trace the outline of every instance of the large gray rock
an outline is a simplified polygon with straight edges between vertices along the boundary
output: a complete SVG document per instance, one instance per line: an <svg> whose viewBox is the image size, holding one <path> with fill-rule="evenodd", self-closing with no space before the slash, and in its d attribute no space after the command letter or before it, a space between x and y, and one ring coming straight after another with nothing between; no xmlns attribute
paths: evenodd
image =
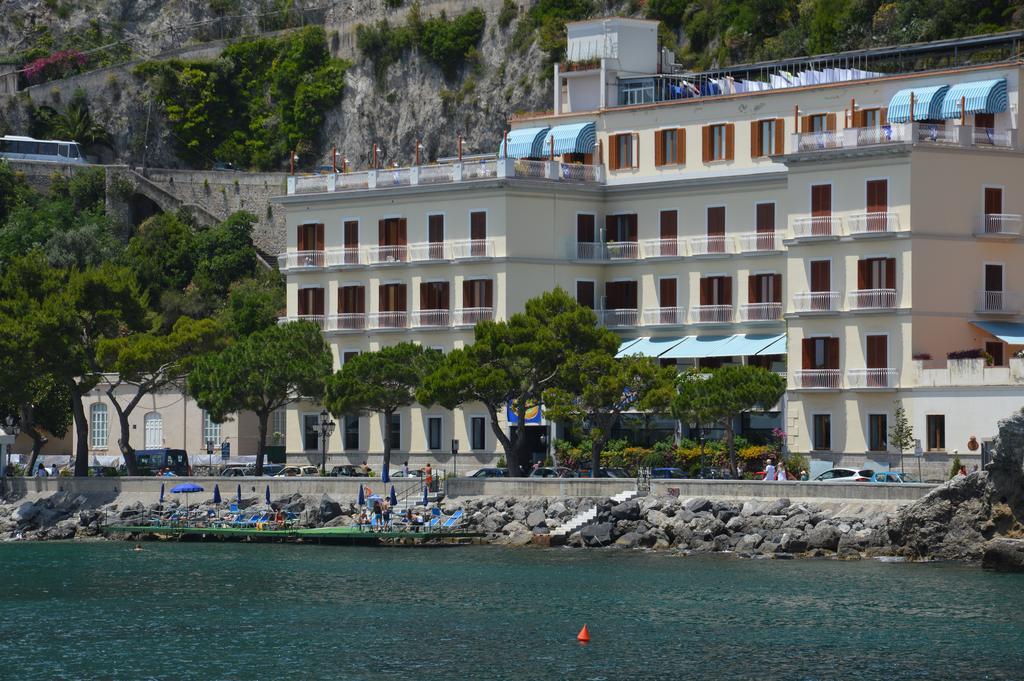
<svg viewBox="0 0 1024 681"><path fill-rule="evenodd" d="M744 517L749 517L762 515L766 506L764 502L750 500L743 503L739 514Z"/></svg>
<svg viewBox="0 0 1024 681"><path fill-rule="evenodd" d="M636 520L640 518L640 508L639 504L635 498L614 506L610 510L611 517L617 520Z"/></svg>
<svg viewBox="0 0 1024 681"><path fill-rule="evenodd" d="M764 512L768 515L781 515L790 505L790 500L787 498L781 498L769 502Z"/></svg>
<svg viewBox="0 0 1024 681"><path fill-rule="evenodd" d="M982 567L991 570L1011 572L1024 572L1024 539L998 538L990 541L985 545L982 558Z"/></svg>
<svg viewBox="0 0 1024 681"><path fill-rule="evenodd" d="M594 547L609 546L612 542L612 533L615 527L610 523L596 523L582 528L580 532L580 538L585 546Z"/></svg>
<svg viewBox="0 0 1024 681"><path fill-rule="evenodd" d="M713 508L713 502L705 498L692 498L685 501L682 507L694 514L706 511L711 511Z"/></svg>
<svg viewBox="0 0 1024 681"><path fill-rule="evenodd" d="M26 502L17 507L11 516L14 521L22 524L31 522L42 509L42 507L32 502Z"/></svg>
<svg viewBox="0 0 1024 681"><path fill-rule="evenodd" d="M660 527L662 528L667 527L672 524L672 519L664 513L658 510L652 510L647 511L646 519L649 524L655 527Z"/></svg>
<svg viewBox="0 0 1024 681"><path fill-rule="evenodd" d="M737 516L729 519L726 523L726 530L732 533L744 533L747 526L747 522L745 518L741 516Z"/></svg>
<svg viewBox="0 0 1024 681"><path fill-rule="evenodd" d="M808 542L798 530L791 532L787 532L783 534L779 543L779 550L788 553L802 553L808 549Z"/></svg>
<svg viewBox="0 0 1024 681"><path fill-rule="evenodd" d="M758 548L764 539L760 534L754 533L752 534L743 535L735 545L734 547L736 551L742 553L751 552Z"/></svg>
<svg viewBox="0 0 1024 681"><path fill-rule="evenodd" d="M706 541L710 541L719 535L726 534L726 529L725 524L712 516L704 518L697 518L691 523L694 535Z"/></svg>
<svg viewBox="0 0 1024 681"><path fill-rule="evenodd" d="M318 510L320 522L327 522L341 515L342 512L340 504L326 495L323 495L320 501Z"/></svg>
<svg viewBox="0 0 1024 681"><path fill-rule="evenodd" d="M826 549L832 551L837 550L841 536L842 536L838 529L830 525L822 523L807 533L805 538L809 548L818 549Z"/></svg>
<svg viewBox="0 0 1024 681"><path fill-rule="evenodd" d="M535 528L546 524L546 515L542 509L538 509L531 512L526 519L526 526L530 528Z"/></svg>
<svg viewBox="0 0 1024 681"><path fill-rule="evenodd" d="M635 548L639 546L642 538L642 535L636 532L627 532L614 541L615 545L626 548Z"/></svg>

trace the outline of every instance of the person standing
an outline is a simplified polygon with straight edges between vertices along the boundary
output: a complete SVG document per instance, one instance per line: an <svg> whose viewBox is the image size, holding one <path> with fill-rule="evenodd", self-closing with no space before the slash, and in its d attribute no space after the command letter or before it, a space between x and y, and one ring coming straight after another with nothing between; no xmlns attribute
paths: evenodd
<svg viewBox="0 0 1024 681"><path fill-rule="evenodd" d="M776 481L787 481L788 477L786 469L783 462L780 461L777 470Z"/></svg>
<svg viewBox="0 0 1024 681"><path fill-rule="evenodd" d="M429 462L425 466L424 471L424 475L425 483L429 490L431 486L433 478L432 477L432 468Z"/></svg>
<svg viewBox="0 0 1024 681"><path fill-rule="evenodd" d="M409 476L409 463L407 459L403 464L402 470L403 472L403 477L408 478Z"/></svg>
<svg viewBox="0 0 1024 681"><path fill-rule="evenodd" d="M763 480L766 481L774 481L776 478L776 469L771 459L766 460L765 474Z"/></svg>
<svg viewBox="0 0 1024 681"><path fill-rule="evenodd" d="M56 477L60 474L59 473L58 468L56 463L53 463L51 467L50 474L51 476Z"/></svg>

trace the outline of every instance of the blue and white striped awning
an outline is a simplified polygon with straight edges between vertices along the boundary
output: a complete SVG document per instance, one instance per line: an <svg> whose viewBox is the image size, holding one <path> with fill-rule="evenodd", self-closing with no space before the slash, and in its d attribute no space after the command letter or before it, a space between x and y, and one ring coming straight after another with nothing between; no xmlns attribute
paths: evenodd
<svg viewBox="0 0 1024 681"><path fill-rule="evenodd" d="M942 119L943 101L949 88L948 84L939 86L911 88L901 90L895 94L889 104L887 118L889 122L898 123L904 123L910 120L910 111L911 93L914 97L914 112L913 117L915 121L934 120Z"/></svg>
<svg viewBox="0 0 1024 681"><path fill-rule="evenodd" d="M582 123L552 127L545 137L543 145L543 150L545 154L549 153L550 138L554 137L553 155L557 156L568 153L590 154L594 152L596 145L596 128L594 122Z"/></svg>
<svg viewBox="0 0 1024 681"><path fill-rule="evenodd" d="M512 158L541 157L546 155L545 141L550 127L536 127L511 130L507 135L507 150L505 139L500 145L498 156Z"/></svg>
<svg viewBox="0 0 1024 681"><path fill-rule="evenodd" d="M1005 78L964 83L953 85L945 95L940 118L947 119L955 119L961 116L961 99L964 99L964 108L966 113L998 113L1004 111L1008 108L1008 102L1007 83Z"/></svg>
<svg viewBox="0 0 1024 681"><path fill-rule="evenodd" d="M625 347L621 346L616 358L622 358L635 355L657 358L676 345L683 342L685 339L681 337L659 338L642 337Z"/></svg>

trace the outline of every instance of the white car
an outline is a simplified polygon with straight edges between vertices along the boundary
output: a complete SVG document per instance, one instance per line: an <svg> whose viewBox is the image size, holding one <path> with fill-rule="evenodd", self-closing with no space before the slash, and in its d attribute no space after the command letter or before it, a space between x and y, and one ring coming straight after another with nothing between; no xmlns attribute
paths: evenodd
<svg viewBox="0 0 1024 681"><path fill-rule="evenodd" d="M274 477L316 477L320 475L320 471L318 467L310 465L287 465Z"/></svg>
<svg viewBox="0 0 1024 681"><path fill-rule="evenodd" d="M820 482L837 483L860 482L870 482L874 474L874 470L868 469L834 468L826 471L817 476L814 481Z"/></svg>

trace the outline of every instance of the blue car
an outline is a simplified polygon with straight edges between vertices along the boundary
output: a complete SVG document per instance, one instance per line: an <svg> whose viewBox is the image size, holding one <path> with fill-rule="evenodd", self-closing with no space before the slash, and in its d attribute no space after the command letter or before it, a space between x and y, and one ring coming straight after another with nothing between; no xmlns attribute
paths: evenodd
<svg viewBox="0 0 1024 681"><path fill-rule="evenodd" d="M871 482L878 483L908 483L915 482L906 473L895 471L875 472L871 479Z"/></svg>
<svg viewBox="0 0 1024 681"><path fill-rule="evenodd" d="M689 477L681 468L674 467L660 467L651 469L651 479L684 479Z"/></svg>

